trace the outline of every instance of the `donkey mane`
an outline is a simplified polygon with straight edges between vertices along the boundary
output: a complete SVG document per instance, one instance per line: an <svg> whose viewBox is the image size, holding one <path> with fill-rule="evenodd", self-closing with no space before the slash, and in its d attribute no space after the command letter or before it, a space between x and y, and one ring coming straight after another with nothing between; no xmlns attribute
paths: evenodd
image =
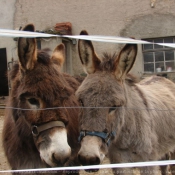
<svg viewBox="0 0 175 175"><path fill-rule="evenodd" d="M50 61L50 56L48 52L52 51L48 48L44 48L46 49L38 50L37 54L38 62L45 64L48 64Z"/></svg>
<svg viewBox="0 0 175 175"><path fill-rule="evenodd" d="M115 64L117 58L118 60L118 56L116 52L115 52L112 54L110 54L106 52L104 52L102 56L102 58L101 62L99 66L99 68L101 71L114 72L115 68ZM132 74L128 73L126 78L125 80L128 85L132 86L139 82L138 78Z"/></svg>
<svg viewBox="0 0 175 175"><path fill-rule="evenodd" d="M115 68L114 64L116 60L117 56L117 54L116 53L110 54L106 52L104 52L102 56L102 58L101 62L99 66L99 69L103 71L113 72Z"/></svg>

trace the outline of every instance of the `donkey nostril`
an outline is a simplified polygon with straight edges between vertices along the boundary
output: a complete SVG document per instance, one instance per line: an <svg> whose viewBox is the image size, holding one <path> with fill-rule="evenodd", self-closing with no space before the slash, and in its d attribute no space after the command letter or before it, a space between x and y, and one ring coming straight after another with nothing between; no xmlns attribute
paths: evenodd
<svg viewBox="0 0 175 175"><path fill-rule="evenodd" d="M78 158L79 162L83 165L96 165L100 164L100 158L97 156L93 157L89 157L81 156L79 153Z"/></svg>
<svg viewBox="0 0 175 175"><path fill-rule="evenodd" d="M93 158L89 159L89 165L96 165L100 164L100 160L99 157L91 157ZM96 172L100 170L98 169L86 169L85 171L89 173Z"/></svg>
<svg viewBox="0 0 175 175"><path fill-rule="evenodd" d="M96 165L100 164L100 158L99 157L95 157L94 160L94 165Z"/></svg>
<svg viewBox="0 0 175 175"><path fill-rule="evenodd" d="M96 156L94 157L86 157L79 154L78 157L79 162L84 166L87 165L96 165L100 164L100 158ZM84 171L89 172L96 172L100 169L87 169Z"/></svg>
<svg viewBox="0 0 175 175"><path fill-rule="evenodd" d="M66 163L69 158L70 157L66 156L59 158L54 154L56 153L53 153L52 156L52 161L58 165L56 166L61 166Z"/></svg>
<svg viewBox="0 0 175 175"><path fill-rule="evenodd" d="M85 159L82 157L84 156L78 155L78 159L81 164L84 165L86 164Z"/></svg>
<svg viewBox="0 0 175 175"><path fill-rule="evenodd" d="M56 163L59 162L58 158L56 158L54 153L52 153L52 161Z"/></svg>

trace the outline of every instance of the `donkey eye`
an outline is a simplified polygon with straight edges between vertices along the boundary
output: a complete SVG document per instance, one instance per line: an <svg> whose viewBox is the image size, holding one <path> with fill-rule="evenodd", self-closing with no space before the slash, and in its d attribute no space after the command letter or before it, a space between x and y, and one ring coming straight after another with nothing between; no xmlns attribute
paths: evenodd
<svg viewBox="0 0 175 175"><path fill-rule="evenodd" d="M109 109L109 113L115 110L117 106L115 105L110 108Z"/></svg>
<svg viewBox="0 0 175 175"><path fill-rule="evenodd" d="M82 100L80 99L79 98L79 102L81 106L84 106L84 104Z"/></svg>
<svg viewBox="0 0 175 175"><path fill-rule="evenodd" d="M38 100L35 98L31 98L27 99L30 104L33 105L39 106L39 100Z"/></svg>

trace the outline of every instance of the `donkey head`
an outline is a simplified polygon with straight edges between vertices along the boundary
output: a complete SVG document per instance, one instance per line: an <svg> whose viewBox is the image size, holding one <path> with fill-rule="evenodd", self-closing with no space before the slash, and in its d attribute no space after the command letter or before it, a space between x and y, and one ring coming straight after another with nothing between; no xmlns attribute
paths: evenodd
<svg viewBox="0 0 175 175"><path fill-rule="evenodd" d="M33 136L34 142L40 154L41 159L47 164L51 166L62 166L71 155L71 149L68 143L67 137L68 113L65 108L54 108L56 107L64 107L73 91L65 80L60 70L62 65L64 61L65 53L65 48L63 44L58 45L53 52L52 57L45 51L37 51L36 38L19 38L18 43L18 48L19 64L17 70L11 73L17 72L12 77L12 90L11 95L13 99L13 106L23 109L28 109L26 110L21 110L17 109L13 111L14 119L18 128L25 126L23 129L25 132L19 132L19 137L26 137L26 130L31 137L33 131ZM34 31L34 27L31 23L30 25L25 26L24 31ZM53 108L49 110L43 110L46 108ZM26 125L28 128L27 130Z"/></svg>
<svg viewBox="0 0 175 175"><path fill-rule="evenodd" d="M82 107L79 120L81 133L80 136L81 144L81 148L78 154L78 158L82 165L89 165L100 164L107 153L108 147L114 138L117 139L123 125L124 121L125 110L123 108L127 102L124 88L126 75L129 72L133 65L136 57L137 51L137 45L131 44L127 44L120 52L118 56L115 55L111 56L105 53L103 58L99 58L95 52L92 42L84 40L79 40L78 47L79 51L80 59L85 71L88 75L78 89L76 95L82 105ZM87 35L87 31L82 31L80 35Z"/></svg>

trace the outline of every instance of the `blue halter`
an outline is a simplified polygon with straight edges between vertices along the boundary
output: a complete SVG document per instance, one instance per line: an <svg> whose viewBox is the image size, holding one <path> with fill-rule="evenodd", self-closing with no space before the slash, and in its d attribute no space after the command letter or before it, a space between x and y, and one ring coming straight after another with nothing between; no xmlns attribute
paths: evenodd
<svg viewBox="0 0 175 175"><path fill-rule="evenodd" d="M115 136L115 132L107 133L103 132L91 131L80 131L80 134L78 138L78 141L81 142L81 141L86 135L95 136L102 138L102 139L107 145L108 147L110 144L111 138Z"/></svg>

